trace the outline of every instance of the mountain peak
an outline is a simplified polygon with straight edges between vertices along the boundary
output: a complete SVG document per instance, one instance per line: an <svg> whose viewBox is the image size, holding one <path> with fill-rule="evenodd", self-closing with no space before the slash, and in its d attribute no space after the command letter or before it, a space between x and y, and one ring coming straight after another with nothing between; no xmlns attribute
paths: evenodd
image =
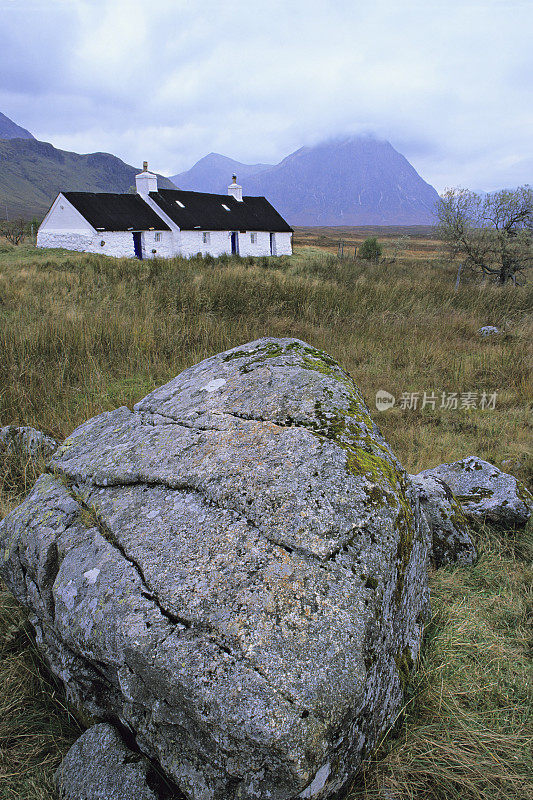
<svg viewBox="0 0 533 800"><path fill-rule="evenodd" d="M25 139L32 139L36 138L28 131L15 123L0 111L0 139L12 139L16 138Z"/></svg>
<svg viewBox="0 0 533 800"><path fill-rule="evenodd" d="M265 170L270 169L273 165L263 164L245 164L218 153L211 152L199 160L190 170L171 176L170 180L182 189L197 191L217 193L226 193L233 173L238 175L239 180L244 180Z"/></svg>
<svg viewBox="0 0 533 800"><path fill-rule="evenodd" d="M225 193L231 171L237 174L245 194L265 196L290 223L296 225L404 225L435 224L434 210L438 195L434 188L424 181L405 157L396 150L391 143L370 133L340 136L302 147L289 155L276 165L247 165L214 153L201 159L189 170L173 177L173 181L182 188L205 192Z"/></svg>
<svg viewBox="0 0 533 800"><path fill-rule="evenodd" d="M434 188L424 181L409 162L389 142L370 135L356 135L322 142L296 151L270 170L254 176L245 185L245 194L258 194L266 196L290 224L297 225L349 226L368 225L411 225L435 223L435 205L439 197Z"/></svg>

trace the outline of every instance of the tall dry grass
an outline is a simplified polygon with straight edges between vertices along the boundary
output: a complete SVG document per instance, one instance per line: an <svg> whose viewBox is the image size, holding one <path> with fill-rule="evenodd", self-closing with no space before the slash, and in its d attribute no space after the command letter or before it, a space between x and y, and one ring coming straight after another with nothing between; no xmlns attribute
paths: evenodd
<svg viewBox="0 0 533 800"><path fill-rule="evenodd" d="M143 262L20 247L0 252L0 424L31 424L61 440L86 418L120 405L129 405L203 357L261 336L296 336L330 352L351 372L366 397L374 417L407 469L412 472L471 454L502 464L525 480L531 477L531 288L498 287L469 279L454 293L455 268L441 260L424 239L424 250L373 266L349 258L341 261L319 247L301 247L291 259L201 259ZM405 798L483 800L533 796L533 786L527 777L526 644L527 570L523 545L515 536L511 547L487 531L480 535L482 557L474 569L444 569L431 576L434 616L403 718L353 788L353 798L384 797L383 786ZM78 728L66 711L60 689L44 676L21 612L4 593L0 599L0 720L0 799L51 798L50 774ZM498 392L494 411L426 409L375 411L376 390L385 388L399 398L402 392ZM5 463L0 484L0 513L8 512L32 481L31 464ZM488 323L502 328L503 335L483 341L476 331Z"/></svg>
<svg viewBox="0 0 533 800"><path fill-rule="evenodd" d="M369 265L351 260L341 261L316 248L304 248L291 259L158 261L147 263L86 255L50 253L21 248L0 258L0 351L0 419L5 423L28 423L62 438L86 418L121 404L130 405L146 393L206 356L264 335L300 337L330 352L354 375L385 433L408 469L412 471L474 452L497 463L508 457L526 462L532 345L531 289L467 283L453 293L453 268L434 260ZM373 408L375 392L382 387L398 397L404 392L498 391L496 411L393 410L379 414ZM484 324L496 324L506 333L485 341L476 332Z"/></svg>
<svg viewBox="0 0 533 800"><path fill-rule="evenodd" d="M428 800L530 800L533 796L533 724L531 682L531 636L533 581L531 537L533 530L505 540L487 529L478 532L479 561L474 567L440 569L432 574L430 581L433 617L425 633L424 645L396 731L390 732L354 784L349 800Z"/></svg>

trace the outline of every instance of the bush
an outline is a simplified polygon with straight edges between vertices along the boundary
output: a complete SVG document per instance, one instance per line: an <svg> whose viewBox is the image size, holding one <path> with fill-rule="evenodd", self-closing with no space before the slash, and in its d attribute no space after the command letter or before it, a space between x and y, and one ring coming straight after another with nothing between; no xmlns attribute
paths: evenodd
<svg viewBox="0 0 533 800"><path fill-rule="evenodd" d="M376 237L366 239L361 246L358 253L359 257L369 261L377 262L382 254L382 248Z"/></svg>

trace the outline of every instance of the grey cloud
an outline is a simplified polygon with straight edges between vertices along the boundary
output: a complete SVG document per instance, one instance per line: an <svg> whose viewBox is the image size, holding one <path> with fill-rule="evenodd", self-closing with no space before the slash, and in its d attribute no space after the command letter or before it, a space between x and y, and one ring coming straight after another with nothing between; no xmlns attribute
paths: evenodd
<svg viewBox="0 0 533 800"><path fill-rule="evenodd" d="M439 3L376 1L373 6L351 0L274 0L259 2L206 0L201 5L180 0L45 0L38 4L12 0L18 10L3 14L3 36L7 44L0 51L0 109L33 132L66 149L110 151L136 165L146 158L158 169L172 174L186 168L212 150L246 161L277 161L299 146L340 134L371 131L390 140L436 188L458 183L478 188L532 181L528 77L533 68L529 32L533 7L524 3L504 4L494 0ZM24 18L25 6L35 10Z"/></svg>

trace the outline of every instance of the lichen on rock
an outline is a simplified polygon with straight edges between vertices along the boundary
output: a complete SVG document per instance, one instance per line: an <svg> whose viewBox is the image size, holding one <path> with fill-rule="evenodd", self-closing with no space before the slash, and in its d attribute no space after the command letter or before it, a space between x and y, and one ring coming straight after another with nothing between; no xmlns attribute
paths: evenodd
<svg viewBox="0 0 533 800"><path fill-rule="evenodd" d="M426 473L411 476L412 482L419 491L421 507L428 523L432 535L431 560L435 567L457 563L466 565L474 563L477 557L477 553L468 521L463 513L458 500L444 481Z"/></svg>
<svg viewBox="0 0 533 800"><path fill-rule="evenodd" d="M107 723L100 723L89 728L83 735L78 738L65 757L55 775L60 800L158 800L158 795L150 786L150 778L153 771L149 762L143 756L127 747L115 729Z"/></svg>
<svg viewBox="0 0 533 800"><path fill-rule="evenodd" d="M477 523L487 523L502 527L524 527L533 512L533 496L514 476L501 471L495 465L476 457L472 456L449 464L443 464L420 473L420 477L426 477L443 481L451 490L468 520Z"/></svg>

